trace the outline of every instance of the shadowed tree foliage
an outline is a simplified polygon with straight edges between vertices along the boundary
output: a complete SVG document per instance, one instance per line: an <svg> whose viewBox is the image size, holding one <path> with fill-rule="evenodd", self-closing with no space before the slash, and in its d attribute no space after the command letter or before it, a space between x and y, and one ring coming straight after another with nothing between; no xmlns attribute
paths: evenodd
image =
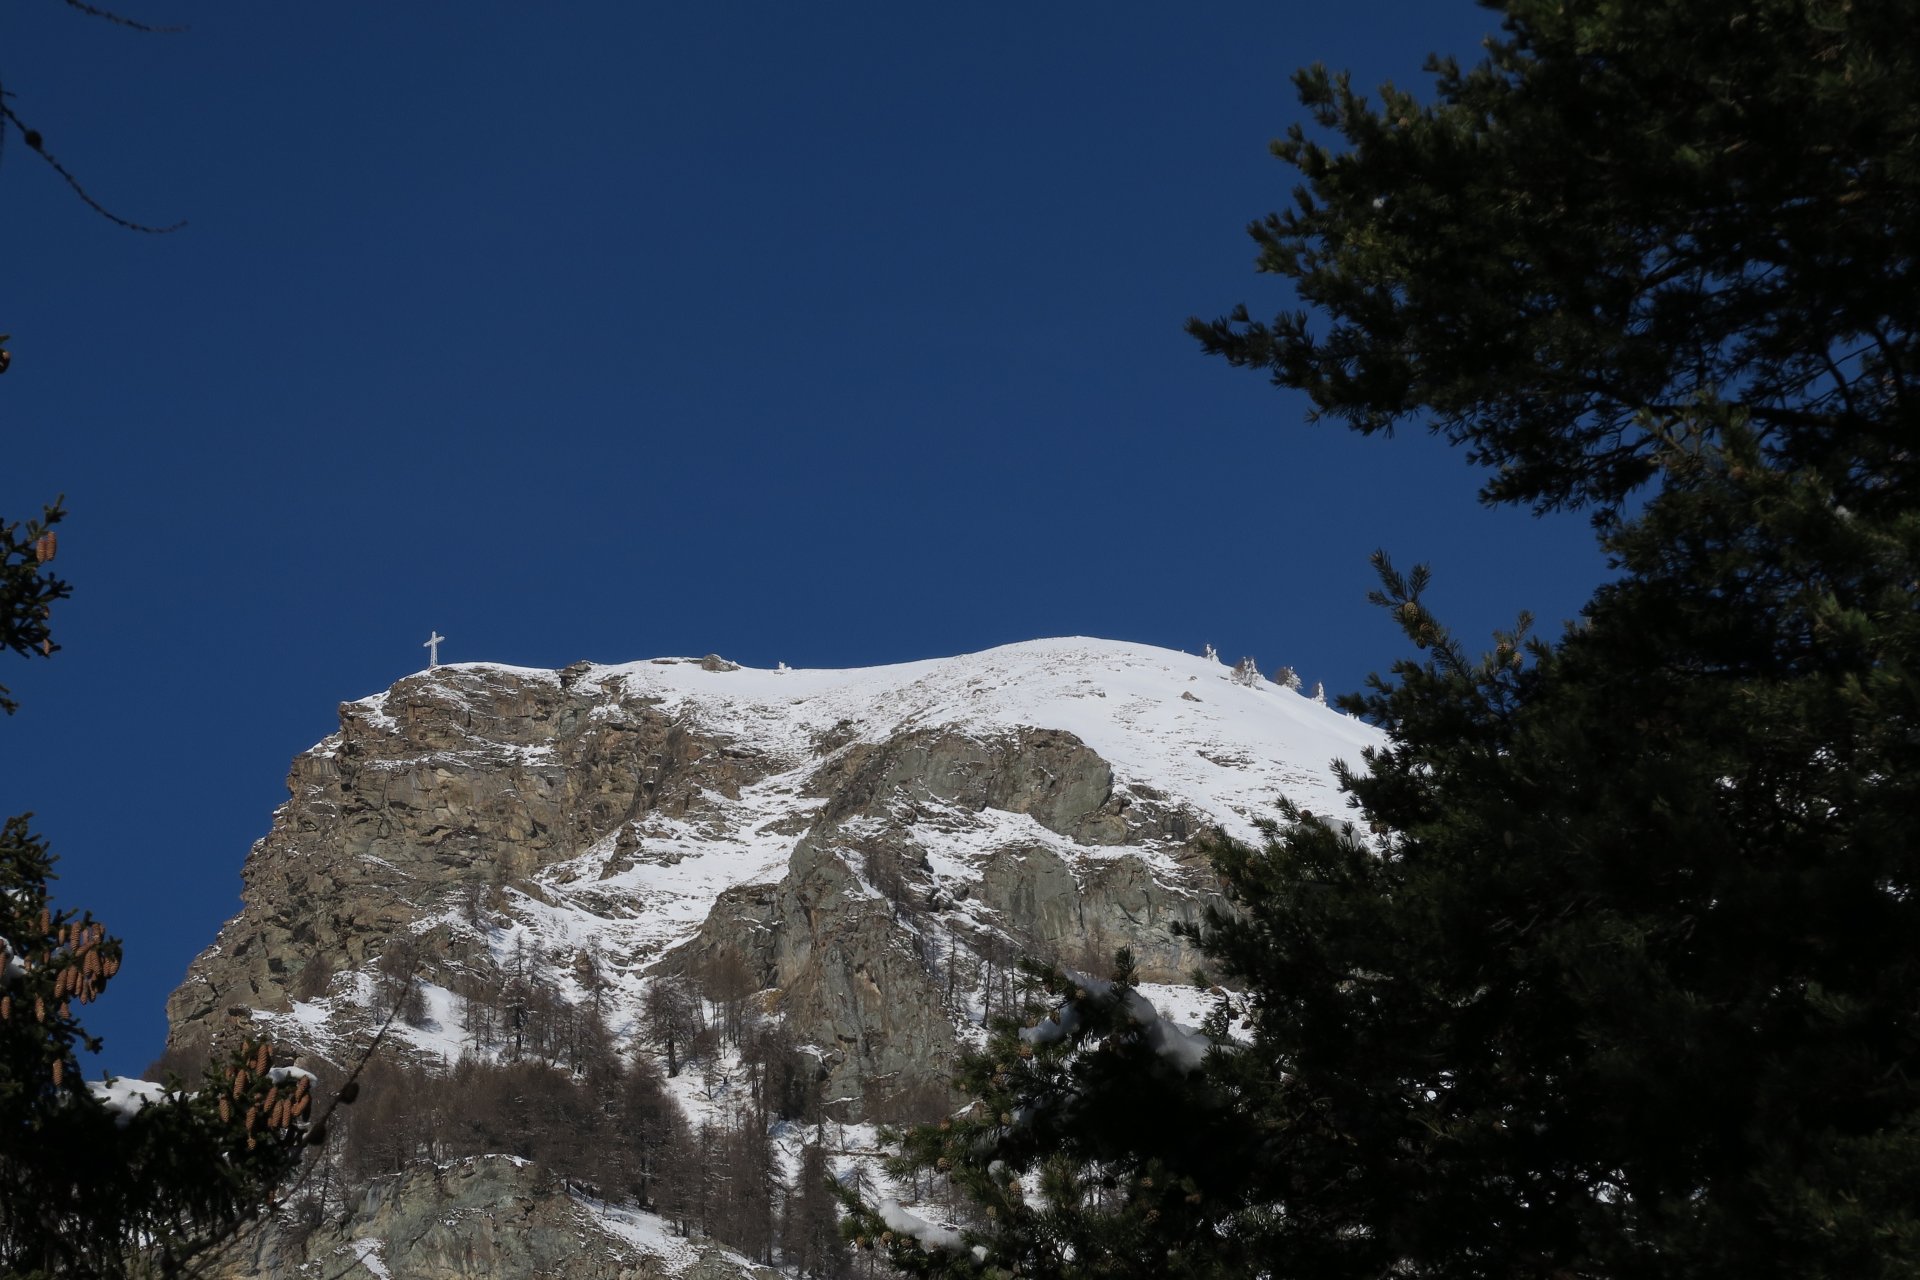
<svg viewBox="0 0 1920 1280"><path fill-rule="evenodd" d="M171 1274L266 1209L269 1192L295 1163L314 1101L304 1080L274 1071L269 1045L245 1041L201 1087L91 1088L82 1079L76 1052L101 1047L82 1027L77 1010L100 996L122 965L121 945L91 915L55 907L49 892L54 857L23 816L8 819L0 831L0 1275L11 1277L116 1277ZM25 657L56 652L49 629L51 605L67 597L69 587L46 568L58 550L54 527L65 514L57 504L25 526L0 520L0 645Z"/></svg>
<svg viewBox="0 0 1920 1280"><path fill-rule="evenodd" d="M1004 1027L961 1075L974 1105L907 1140L906 1161L948 1173L977 1215L960 1238L860 1205L850 1230L915 1275L1368 1277L1914 1277L1920 1268L1920 915L1913 813L1920 810L1920 515L1913 259L1920 223L1920 82L1912 5L1881 0L1557 4L1512 0L1485 62L1469 71L1439 59L1432 105L1390 89L1371 107L1321 68L1297 78L1304 102L1339 144L1296 130L1275 149L1306 176L1293 207L1255 226L1263 269L1288 276L1312 313L1194 325L1205 346L1308 393L1319 411L1366 433L1424 421L1488 467L1487 500L1591 509L1616 575L1556 642L1512 630L1475 657L1427 609L1425 568L1403 575L1380 555L1378 601L1423 653L1341 704L1384 728L1388 742L1341 779L1356 809L1352 825L1284 809L1258 849L1222 840L1213 853L1235 911L1209 917L1196 936L1246 1006L1209 1024L1217 1047L1198 1066L1168 1056L1118 984L1050 970L1056 1031Z"/></svg>
<svg viewBox="0 0 1920 1280"><path fill-rule="evenodd" d="M1494 5L1506 29L1477 67L1435 57L1438 91L1430 104L1388 85L1375 105L1320 65L1294 78L1319 131L1295 125L1273 150L1305 177L1292 206L1253 225L1260 270L1286 277L1307 309L1256 322L1243 307L1224 319L1189 324L1206 348L1309 394L1319 412L1366 433L1421 424L1464 446L1491 471L1486 496L1550 507L1596 503L1609 512L1653 472L1665 433L1701 401L1738 407L1772 466L1819 465L1836 439L1876 436L1887 449L1912 439L1920 234L1920 50L1907 0L1655 0L1634 4L1515 0Z"/></svg>

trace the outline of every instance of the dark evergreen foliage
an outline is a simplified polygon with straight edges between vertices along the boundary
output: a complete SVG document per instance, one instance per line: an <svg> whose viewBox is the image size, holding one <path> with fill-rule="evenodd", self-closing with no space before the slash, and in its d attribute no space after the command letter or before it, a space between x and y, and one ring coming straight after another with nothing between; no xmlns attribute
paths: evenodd
<svg viewBox="0 0 1920 1280"><path fill-rule="evenodd" d="M1321 65L1295 76L1303 103L1342 146L1298 125L1273 150L1305 176L1293 206L1253 225L1261 270L1286 276L1307 308L1261 323L1241 308L1225 319L1189 324L1208 349L1309 393L1319 411L1364 432L1428 424L1491 469L1488 496L1549 507L1595 502L1610 510L1653 472L1662 429L1702 399L1739 406L1776 466L1817 461L1835 437L1871 435L1890 447L1912 438L1913 398L1891 416L1883 377L1909 387L1920 306L1920 45L1909 0L1500 0L1506 33L1471 70L1436 57L1437 97L1430 105L1388 85L1375 106Z"/></svg>
<svg viewBox="0 0 1920 1280"><path fill-rule="evenodd" d="M55 858L21 815L0 827L0 1276L102 1278L172 1274L266 1209L269 1194L296 1162L315 1101L306 1083L272 1074L271 1046L246 1041L197 1089L172 1080L169 1093L132 1112L104 1106L82 1079L76 1051L100 1046L82 1027L77 1009L99 997L122 967L122 945L88 914L55 907L49 889ZM0 646L27 657L55 652L49 631L50 606L69 592L46 568L58 549L51 527L64 515L57 505L25 527L0 521Z"/></svg>
<svg viewBox="0 0 1920 1280"><path fill-rule="evenodd" d="M947 1172L979 1213L961 1249L856 1205L851 1231L915 1275L1375 1277L1887 1277L1920 1275L1920 867L1911 815L1920 811L1920 404L1913 252L1920 233L1920 12L1890 0L1560 4L1509 0L1505 38L1470 72L1441 60L1434 106L1389 89L1372 109L1320 68L1298 77L1304 101L1345 143L1331 151L1298 129L1275 149L1307 176L1294 208L1255 227L1265 269L1287 275L1317 314L1194 326L1207 347L1310 393L1319 409L1364 432L1424 419L1489 467L1488 500L1591 507L1617 573L1563 638L1547 643L1520 626L1474 658L1425 606L1426 570L1403 576L1381 555L1379 601L1423 652L1342 705L1384 727L1389 742L1343 782L1356 809L1351 824L1284 809L1259 849L1221 840L1213 854L1233 905L1196 935L1245 1010L1221 1008L1209 1031L1244 1038L1188 1072L1157 1051L1125 992L1052 970L1059 1035L1003 1027L961 1078L976 1103L906 1142L907 1164Z"/></svg>
<svg viewBox="0 0 1920 1280"><path fill-rule="evenodd" d="M57 526L66 514L59 501L44 508L42 518L22 525L0 519L0 647L22 657L49 656L58 648L52 638L50 625L51 607L71 594L71 586L46 567L57 553ZM4 684L0 684L0 710L10 715L18 708Z"/></svg>
<svg viewBox="0 0 1920 1280"><path fill-rule="evenodd" d="M1383 602L1429 657L1346 705L1386 726L1391 742L1345 781L1361 825L1285 813L1260 850L1222 841L1214 855L1239 914L1210 918L1202 941L1229 983L1248 993L1250 1044L1187 1074L1156 1054L1118 997L1083 992L1056 970L1071 1034L1034 1046L1007 1027L961 1077L975 1105L907 1142L910 1163L943 1168L987 1213L993 1264L1036 1276L1125 1274L1144 1253L1167 1275L1900 1277L1920 1271L1920 920L1912 817L1920 808L1920 512L1873 496L1884 480L1862 471L1844 484L1764 466L1750 436L1720 423L1725 448L1663 452L1664 490L1609 540L1625 571L1557 646L1510 634L1473 660L1421 603L1424 572L1404 579L1382 559ZM917 1274L973 1274L964 1254L921 1250L892 1233L896 1261ZM866 1212L856 1230L877 1240L884 1225Z"/></svg>

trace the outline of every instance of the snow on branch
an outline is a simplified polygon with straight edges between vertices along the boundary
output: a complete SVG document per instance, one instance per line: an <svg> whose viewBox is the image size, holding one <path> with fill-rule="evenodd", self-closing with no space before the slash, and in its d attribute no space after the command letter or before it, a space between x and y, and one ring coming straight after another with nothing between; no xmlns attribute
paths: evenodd
<svg viewBox="0 0 1920 1280"><path fill-rule="evenodd" d="M125 1128L136 1115L147 1106L167 1100L171 1096L164 1086L147 1080L128 1078L112 1078L105 1080L87 1082L87 1090L103 1108L114 1116L116 1128Z"/></svg>
<svg viewBox="0 0 1920 1280"><path fill-rule="evenodd" d="M1141 1028L1145 1043L1156 1053L1185 1071L1198 1071L1214 1042L1204 1034L1162 1016L1154 1004L1132 987L1124 992L1124 1008L1136 1025ZM1020 1038L1025 1043L1039 1045L1054 1043L1071 1034L1080 1022L1079 1014L1070 1001L1055 1011L1055 1015L1019 1032ZM1062 974L1092 998L1105 1001L1114 999L1114 983L1070 969L1062 969Z"/></svg>
<svg viewBox="0 0 1920 1280"><path fill-rule="evenodd" d="M965 1248L964 1241L957 1231L937 1225L902 1208L895 1198L883 1198L878 1207L879 1216L890 1230L915 1238L927 1246L957 1251Z"/></svg>

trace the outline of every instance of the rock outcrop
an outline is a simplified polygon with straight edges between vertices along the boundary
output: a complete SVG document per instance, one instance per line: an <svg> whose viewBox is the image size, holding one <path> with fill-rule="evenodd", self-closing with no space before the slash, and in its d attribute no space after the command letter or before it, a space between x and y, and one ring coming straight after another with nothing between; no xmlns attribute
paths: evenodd
<svg viewBox="0 0 1920 1280"><path fill-rule="evenodd" d="M427 987L424 1016L394 1027L394 1048L428 1065L446 1065L475 1046L462 1010L472 993L534 971L562 1003L601 1007L622 1046L643 1043L645 992L664 976L731 975L816 1055L830 1113L842 1121L907 1118L944 1105L953 1056L988 1014L1011 1012L1007 973L1020 954L1103 967L1117 947L1131 947L1145 982L1183 983L1197 958L1171 925L1196 920L1215 892L1202 838L1221 825L1242 838L1281 795L1323 814L1338 811L1328 761L1358 758L1374 731L1278 685L1237 683L1208 659L1113 641L1042 641L948 660L853 672L748 670L714 656L545 671L480 664L437 667L340 709L339 730L293 761L286 801L243 865L244 904L169 1001L170 1049L189 1058L244 1030L337 1066L351 1060L371 1028L381 966L403 947ZM653 1261L616 1250L536 1257L545 1230L564 1236L579 1205L549 1188L528 1194L532 1227L498 1234L500 1181L539 1176L506 1163L411 1175L371 1198L315 1252L378 1238L392 1276L649 1276ZM259 1276L285 1262L260 1253Z"/></svg>
<svg viewBox="0 0 1920 1280"><path fill-rule="evenodd" d="M318 1224L280 1220L216 1257L203 1271L217 1280L271 1280L298 1275L323 1275L332 1280L500 1280L510 1276L547 1280L779 1280L780 1274L723 1249L675 1237L651 1220L573 1193L535 1165L501 1156L460 1161L449 1167L430 1166L379 1181L362 1192L354 1209L342 1219Z"/></svg>

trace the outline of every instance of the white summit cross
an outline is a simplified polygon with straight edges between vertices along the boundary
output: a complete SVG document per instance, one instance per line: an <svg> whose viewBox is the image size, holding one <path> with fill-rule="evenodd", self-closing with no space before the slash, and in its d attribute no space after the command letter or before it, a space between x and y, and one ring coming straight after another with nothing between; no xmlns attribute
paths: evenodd
<svg viewBox="0 0 1920 1280"><path fill-rule="evenodd" d="M438 644L445 641L446 637L439 635L436 630L431 631L429 640L423 643L423 647L429 648L429 669L438 665Z"/></svg>

